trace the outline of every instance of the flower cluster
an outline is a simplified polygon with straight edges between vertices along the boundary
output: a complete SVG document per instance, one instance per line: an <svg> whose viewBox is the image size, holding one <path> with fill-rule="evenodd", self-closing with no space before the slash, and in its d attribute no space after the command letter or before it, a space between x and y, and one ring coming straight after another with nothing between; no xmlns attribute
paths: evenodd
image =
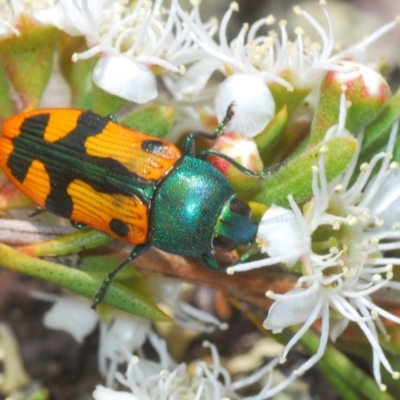
<svg viewBox="0 0 400 400"><path fill-rule="evenodd" d="M381 381L380 365L382 364L395 379L400 378L400 373L392 369L379 343L378 331L385 337L387 333L381 318L400 324L400 318L374 303L372 296L383 288L400 290L399 282L393 282L393 268L400 265L400 257L385 256L386 251L400 249L398 209L396 203L400 196L400 191L396 183L399 178L399 163L391 162L393 149L399 126L398 121L393 124L386 151L376 154L369 163L359 165L360 173L352 183L358 158L354 158L345 173L330 182L326 181L324 153L328 150L325 146L321 147L318 164L313 167L313 197L303 207L303 212L289 194L290 209L273 206L263 215L258 234L261 250L272 258L242 264L228 269L231 273L283 262L290 268L299 260L302 275L294 288L285 294L276 294L269 290L266 295L275 301L263 326L277 333L289 326L304 324L285 347L282 357L283 362L288 352L317 319L322 318L321 337L318 352L294 372L300 375L318 361L324 353L329 335L334 342L352 321L356 323L371 344L373 355L373 370L375 378L383 391L385 387ZM341 117L342 123L327 132L327 138L347 134L344 127L345 117ZM341 112L346 113L345 97L343 93ZM380 164L379 169L375 176L371 179L374 168Z"/></svg>
<svg viewBox="0 0 400 400"><path fill-rule="evenodd" d="M400 377L388 350L397 355L400 320L395 303L381 298L399 295L400 237L400 163L399 141L400 95L392 92L383 75L388 66L368 59L368 47L389 32L397 32L398 17L347 49L336 51L334 27L325 1L321 0L322 22L297 5L293 10L318 36L318 42L311 41L299 26L292 36L285 19L277 23L272 15L241 27L236 37L228 39L228 29L240 7L233 1L218 23L217 19L202 20L200 1L193 0L188 10L178 0L98 1L81 0L15 1L0 5L0 121L4 121L20 111L28 111L54 102L55 92L66 92L63 107L89 109L103 116L117 114L124 125L177 143L190 130L215 131L214 140L202 153L205 159L223 174L235 193L246 200L259 227L253 242L233 249L229 256L237 261L227 269L220 281L184 270L171 256L167 272L159 258L150 256L155 266L137 268L200 285L204 283L234 298L239 308L245 303L248 317L268 334L291 333L280 337L285 343L279 354L244 378L234 378L221 361L216 345L203 341L211 353L211 361L176 362L167 350L167 342L156 334L150 320L173 320L175 327L194 330L201 336L210 335L216 328L229 333L228 324L180 299L182 285L127 268L117 276L109 304L139 315L131 317L101 306L97 315L82 299L33 293L33 297L56 302L43 320L48 328L65 330L80 344L99 325L100 335L98 368L104 382L93 391L94 399L244 399L261 400L274 397L320 361L330 361L327 348L354 335L371 349L370 357L356 346L354 352L371 365L372 377L364 375L380 391L392 388L387 379ZM6 267L38 276L87 296L115 266L115 258L83 254L75 270L31 257L61 255L107 243L109 236L92 239L90 231L71 241L54 238L58 233L39 223L34 229L38 236L50 235L51 239L43 245L33 245L25 226L13 221L19 214L15 209L30 204L0 174L0 210L9 218L0 224L2 242L19 245L17 255L0 244L0 256ZM141 202L138 193L151 200L143 214L152 212L153 198L159 191L144 175L162 167L147 154L166 150L153 147L146 154L149 168L141 167L141 159L129 165L143 188L128 182L123 198L135 198L135 207ZM309 359L285 370L285 377L276 382L276 372L310 331L319 333L319 342ZM97 184L83 193L99 193L119 207L126 202L115 200L113 177L97 169L93 168ZM127 163L126 150L117 139L110 141L110 165ZM251 280L241 278L246 274L265 282L265 298L255 300ZM42 186L53 184L45 165L38 161ZM342 377L351 398L353 386L340 375L339 367L330 367L332 375ZM0 160L5 170L10 167L4 160L15 150L0 149ZM232 203L228 211L240 220L245 212ZM211 242L227 239L213 225ZM279 268L281 279L268 279ZM293 285L281 283L289 276L296 281ZM267 317L260 319L261 312L269 308ZM209 249L200 258L212 257ZM39 144L32 152L43 152ZM154 357L146 357L149 346ZM63 137L69 133L61 126ZM80 151L89 151L80 143ZM161 185L169 170L160 179Z"/></svg>

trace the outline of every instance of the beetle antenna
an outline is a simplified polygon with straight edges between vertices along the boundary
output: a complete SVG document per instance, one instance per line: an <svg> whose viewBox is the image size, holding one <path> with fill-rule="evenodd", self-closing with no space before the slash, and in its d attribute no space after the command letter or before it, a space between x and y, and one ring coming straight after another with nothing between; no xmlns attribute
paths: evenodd
<svg viewBox="0 0 400 400"><path fill-rule="evenodd" d="M225 116L221 122L215 130L212 135L216 138L221 134L225 127L227 125L234 115L234 112L233 107L235 106L235 102L231 102L233 103L230 103L227 109Z"/></svg>

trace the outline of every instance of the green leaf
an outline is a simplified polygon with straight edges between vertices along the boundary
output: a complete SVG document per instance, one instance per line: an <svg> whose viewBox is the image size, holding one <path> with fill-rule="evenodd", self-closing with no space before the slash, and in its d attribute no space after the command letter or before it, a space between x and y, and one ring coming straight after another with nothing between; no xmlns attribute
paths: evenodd
<svg viewBox="0 0 400 400"><path fill-rule="evenodd" d="M79 253L81 251L97 247L109 242L109 241L113 240L110 236L102 232L89 228L84 228L75 232L53 239L33 244L18 247L18 250L28 255L35 256L62 256L62 255Z"/></svg>
<svg viewBox="0 0 400 400"><path fill-rule="evenodd" d="M2 65L0 63L0 119L2 120L6 119L10 117L14 114L14 106L13 102L10 97L10 86L5 74L5 72Z"/></svg>
<svg viewBox="0 0 400 400"><path fill-rule="evenodd" d="M116 268L121 262L121 260L116 258L107 256L99 255L93 256L82 256L78 265L79 269L92 276L103 278L110 272ZM118 281L116 282L123 281L133 279L133 278L142 276L142 274L136 271L129 263L130 267L122 269L114 278L113 282Z"/></svg>
<svg viewBox="0 0 400 400"><path fill-rule="evenodd" d="M296 108L299 106L311 91L313 87L299 87L296 83L298 80L295 73L289 69L285 70L282 70L279 75L288 82L292 84L294 90L289 90L277 82L270 82L268 86L274 98L276 105L276 110L281 110L285 106L287 107L288 115L291 116Z"/></svg>
<svg viewBox="0 0 400 400"><path fill-rule="evenodd" d="M105 91L93 83L92 88L93 99L92 110L97 113L103 116L108 116L113 115L125 105L128 101L118 96L109 93Z"/></svg>
<svg viewBox="0 0 400 400"><path fill-rule="evenodd" d="M349 135L344 135L326 141L315 146L309 149L294 159L290 161L275 173L268 177L266 181L253 196L251 200L267 205L276 204L284 207L289 205L287 197L290 193L297 203L304 202L312 196L312 167L318 164L321 155L320 150L322 146L327 146L327 150L324 154L325 160L325 171L328 182L335 178L344 171L355 155L358 141L353 137Z"/></svg>
<svg viewBox="0 0 400 400"><path fill-rule="evenodd" d="M52 70L55 47L59 36L59 32L55 27L35 24L29 18L19 15L19 29L21 33L19 36L11 35L0 40L0 59L6 75L15 90L19 95L21 100L23 109L38 108L41 97L50 77Z"/></svg>
<svg viewBox="0 0 400 400"><path fill-rule="evenodd" d="M290 147L294 143L293 138L297 134L291 130L291 135L294 134L288 142L285 137L288 121L288 110L286 105L280 109L262 132L254 138L256 144L263 164L266 168L279 164L284 157L290 152L293 151Z"/></svg>
<svg viewBox="0 0 400 400"><path fill-rule="evenodd" d="M282 132L288 120L288 113L287 106L283 106L281 110L277 112L273 119L269 122L265 129L254 139L260 152L264 152L267 149L271 148L278 139Z"/></svg>
<svg viewBox="0 0 400 400"><path fill-rule="evenodd" d="M399 119L400 113L400 88L391 98L377 118L366 128L359 158L359 163L368 162L378 151L386 146L391 128L394 122ZM400 158L395 160L400 162Z"/></svg>
<svg viewBox="0 0 400 400"><path fill-rule="evenodd" d="M323 356L318 364L326 377L336 389L344 400L360 400L364 399L379 400L395 400L392 396L386 392L382 392L375 380L360 369L332 345L327 345ZM320 341L320 337L310 330L302 336L301 341L304 346L308 349L311 354L316 354Z"/></svg>
<svg viewBox="0 0 400 400"><path fill-rule="evenodd" d="M126 126L157 137L162 138L171 131L174 121L174 107L158 106L148 106L139 109L123 119L122 122Z"/></svg>
<svg viewBox="0 0 400 400"><path fill-rule="evenodd" d="M58 285L62 287L89 298L93 298L102 284L103 278L96 275L92 276L80 270L64 266L40 259L30 257L13 249L7 245L0 244L0 255L1 265L6 268L40 278ZM132 314L138 315L152 320L163 321L170 321L169 317L155 305L152 301L141 294L137 293L118 283L112 283L107 291L104 299L104 303Z"/></svg>
<svg viewBox="0 0 400 400"><path fill-rule="evenodd" d="M79 37L71 36L63 32L62 32L60 41L61 47L59 51L60 55L59 63L61 72L67 81L71 89L72 99L72 106L77 108L88 109L92 107L93 98L92 87L93 87L92 74L95 65L98 60L98 57L92 57L84 60L72 61L72 55L87 50L87 47L85 38L80 36Z"/></svg>

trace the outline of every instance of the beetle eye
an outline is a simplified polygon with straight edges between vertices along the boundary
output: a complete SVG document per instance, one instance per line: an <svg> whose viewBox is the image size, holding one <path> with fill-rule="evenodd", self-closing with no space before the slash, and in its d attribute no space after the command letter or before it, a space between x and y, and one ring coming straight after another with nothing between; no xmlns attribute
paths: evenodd
<svg viewBox="0 0 400 400"><path fill-rule="evenodd" d="M223 235L219 235L214 237L213 242L213 249L218 251L225 252L234 250L237 246L238 244L234 241Z"/></svg>
<svg viewBox="0 0 400 400"><path fill-rule="evenodd" d="M231 201L229 207L231 211L239 215L241 215L245 217L250 217L251 213L251 210L248 204L242 200L236 197L234 197Z"/></svg>

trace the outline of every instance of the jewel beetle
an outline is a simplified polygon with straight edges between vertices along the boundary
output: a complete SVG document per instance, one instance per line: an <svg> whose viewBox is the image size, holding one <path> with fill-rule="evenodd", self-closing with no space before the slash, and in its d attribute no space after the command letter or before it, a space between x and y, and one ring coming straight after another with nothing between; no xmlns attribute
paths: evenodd
<svg viewBox="0 0 400 400"><path fill-rule="evenodd" d="M237 197L227 179L206 158L211 154L224 158L245 174L254 174L226 155L208 149L195 156L195 136L202 136L213 139L220 135L225 125L234 116L231 104L223 121L213 133L193 132L186 138L182 152L172 143L118 124L113 117L104 117L92 112L75 109L39 109L18 114L10 118L3 123L0 141L0 165L12 182L28 197L43 209L76 222L98 229L113 237L136 245L128 257L105 278L94 299L93 308L102 300L112 279L121 268L153 246L170 253L196 257L210 269L217 270L219 266L211 250L230 251L243 244L251 244L254 240L258 224L252 220L250 208L246 202Z"/></svg>

